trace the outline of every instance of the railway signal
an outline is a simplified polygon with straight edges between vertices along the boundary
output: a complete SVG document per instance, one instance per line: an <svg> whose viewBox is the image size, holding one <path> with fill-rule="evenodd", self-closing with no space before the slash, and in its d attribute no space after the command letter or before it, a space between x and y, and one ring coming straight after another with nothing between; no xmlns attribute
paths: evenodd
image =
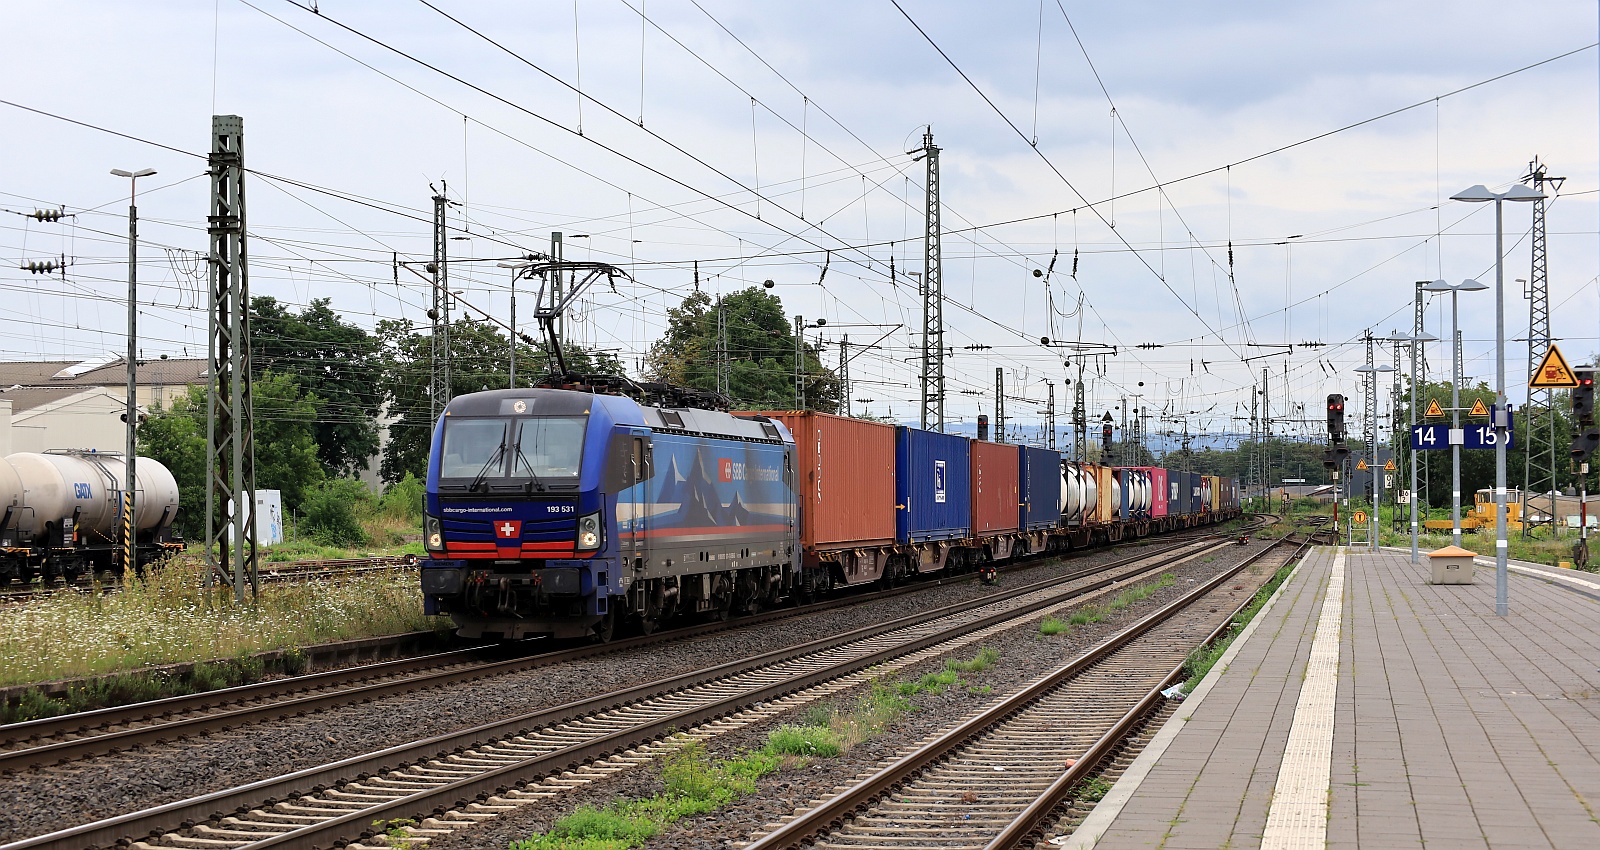
<svg viewBox="0 0 1600 850"><path fill-rule="evenodd" d="M1330 439L1336 442L1342 442L1346 435L1346 428L1344 419L1345 411L1345 396L1336 393L1327 395L1327 426Z"/></svg>
<svg viewBox="0 0 1600 850"><path fill-rule="evenodd" d="M1571 391L1571 402L1574 419L1574 432L1569 451L1574 462L1585 463L1600 444L1600 429L1595 422L1595 370L1580 368L1572 370L1577 384Z"/></svg>

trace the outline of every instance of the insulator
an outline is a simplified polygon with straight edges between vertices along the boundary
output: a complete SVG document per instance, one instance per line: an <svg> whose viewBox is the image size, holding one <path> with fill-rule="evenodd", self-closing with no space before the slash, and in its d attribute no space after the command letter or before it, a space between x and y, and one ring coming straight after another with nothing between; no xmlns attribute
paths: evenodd
<svg viewBox="0 0 1600 850"><path fill-rule="evenodd" d="M1074 252L1073 261L1071 273L1071 277L1075 280L1078 272L1079 256L1079 251L1075 247Z"/></svg>

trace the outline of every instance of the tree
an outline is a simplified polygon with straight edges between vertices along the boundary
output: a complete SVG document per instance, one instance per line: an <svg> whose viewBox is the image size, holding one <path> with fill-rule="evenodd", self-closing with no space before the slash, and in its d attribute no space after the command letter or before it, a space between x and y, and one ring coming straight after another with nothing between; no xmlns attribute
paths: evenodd
<svg viewBox="0 0 1600 850"><path fill-rule="evenodd" d="M382 480L393 483L403 480L408 473L424 479L434 422L429 390L432 374L432 337L401 321L380 321L376 336L383 341L383 380L392 419L380 466ZM509 387L510 344L505 330L497 324L467 316L453 321L450 328L451 396ZM544 347L519 342L517 349L517 385L530 387L554 371L554 360ZM611 353L589 351L580 346L563 345L563 353L569 369L585 374L623 375L623 367Z"/></svg>
<svg viewBox="0 0 1600 850"><path fill-rule="evenodd" d="M262 296L251 300L251 369L257 379L268 372L292 375L301 387L321 400L312 429L322 470L333 477L354 475L367 468L379 449L378 416L383 398L379 383L382 368L379 341L363 329L340 319L327 298L318 298L296 315L272 297Z"/></svg>
<svg viewBox="0 0 1600 850"><path fill-rule="evenodd" d="M751 409L789 408L794 404L794 362L795 340L792 325L778 297L753 287L720 297L727 344L729 392L738 408ZM717 304L706 292L696 291L669 312L667 332L650 348L647 367L651 379L675 385L706 390L716 390ZM842 386L835 374L821 363L817 346L807 341L802 348L803 380L807 408L833 413L842 407Z"/></svg>
<svg viewBox="0 0 1600 850"><path fill-rule="evenodd" d="M253 382L255 437L256 487L281 490L286 506L297 507L310 489L321 483L326 477L318 458L312 431L321 399L302 390L292 376L267 373ZM170 409L154 408L138 430L141 456L151 457L168 467L177 481L182 512L179 528L191 539L203 537L207 481L206 387L196 386L174 400Z"/></svg>

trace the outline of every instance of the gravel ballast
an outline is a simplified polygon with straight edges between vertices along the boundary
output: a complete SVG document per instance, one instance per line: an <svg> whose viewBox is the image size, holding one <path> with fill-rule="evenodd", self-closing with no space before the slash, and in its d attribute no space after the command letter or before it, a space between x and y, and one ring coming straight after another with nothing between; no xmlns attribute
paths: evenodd
<svg viewBox="0 0 1600 850"><path fill-rule="evenodd" d="M13 802L0 812L0 842L7 842L267 778L391 746L505 718L875 624L896 617L991 594L994 590L969 581L929 586L924 591L742 629L653 646L647 652L591 658L245 728L240 730L0 778L0 792ZM995 696L952 690L938 697L918 696L933 704L910 714L888 734L836 759L815 762L806 771L785 771L763 782L794 784L796 803L814 796L812 773L831 788L856 761L869 764L950 716L963 716ZM1127 616L1127 611L1114 620L1044 639L1032 628L1005 635L999 668L973 676L975 684L991 684L997 692L1068 652ZM1004 575L1003 584L1016 586L1137 554L1135 546L1096 550L1067 560L1047 560ZM495 846L482 841L505 820L516 838L538 828L537 811L551 804L537 804L460 836L472 847ZM707 744L715 754L760 744L767 731L748 730L760 740L745 740L738 732ZM623 772L600 786L659 782L656 771L635 769ZM1173 571L1182 578L1213 572L1217 564L1191 564ZM557 798L558 816L580 802L586 791ZM1216 559L1232 561L1249 551L1242 547ZM606 799L651 791L608 791ZM753 801L735 810L765 811ZM1185 587L1184 580L1153 598ZM725 817L716 813L694 821ZM749 816L765 824L765 814Z"/></svg>
<svg viewBox="0 0 1600 850"><path fill-rule="evenodd" d="M1036 626L1044 611L1018 626L948 657L968 661L981 646L997 650L999 661L983 672L962 674L960 683L938 694L923 692L910 698L914 707L884 732L833 758L814 758L801 765L785 768L760 780L757 793L716 812L681 820L644 846L653 850L692 848L723 850L819 799L831 797L837 789L881 768L886 762L912 750L997 701L1031 683L1115 633L1260 548L1255 544L1169 570L1179 581L1101 621L1052 636L1040 635ZM660 772L654 765L627 770L568 794L522 806L514 812L428 843L429 850L474 850L503 847L549 828L560 818L584 803L602 807L613 800L645 798L663 790ZM705 747L713 759L731 758L764 745L771 729L798 721L800 710L711 739ZM1219 618L1250 597L1271 576L1272 569L1252 566L1222 588L1225 601L1217 606ZM925 673L942 670L945 658L903 670L897 681L911 681ZM858 688L829 700L842 708L852 705L861 692ZM1098 598L1101 602L1120 591L1120 587ZM1156 580L1158 572L1139 582Z"/></svg>

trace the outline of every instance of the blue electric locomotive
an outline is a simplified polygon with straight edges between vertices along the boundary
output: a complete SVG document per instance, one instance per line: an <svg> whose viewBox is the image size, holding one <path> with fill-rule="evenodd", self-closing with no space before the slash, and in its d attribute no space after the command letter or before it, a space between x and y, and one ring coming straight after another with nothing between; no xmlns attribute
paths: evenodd
<svg viewBox="0 0 1600 850"><path fill-rule="evenodd" d="M434 430L428 470L422 587L427 613L450 615L462 636L514 638L534 634L607 639L626 617L646 631L678 613L697 613L713 618L750 612L777 601L791 584L800 560L794 441L781 422L702 409L648 407L626 397L560 389L509 389L468 394L451 400Z"/></svg>

